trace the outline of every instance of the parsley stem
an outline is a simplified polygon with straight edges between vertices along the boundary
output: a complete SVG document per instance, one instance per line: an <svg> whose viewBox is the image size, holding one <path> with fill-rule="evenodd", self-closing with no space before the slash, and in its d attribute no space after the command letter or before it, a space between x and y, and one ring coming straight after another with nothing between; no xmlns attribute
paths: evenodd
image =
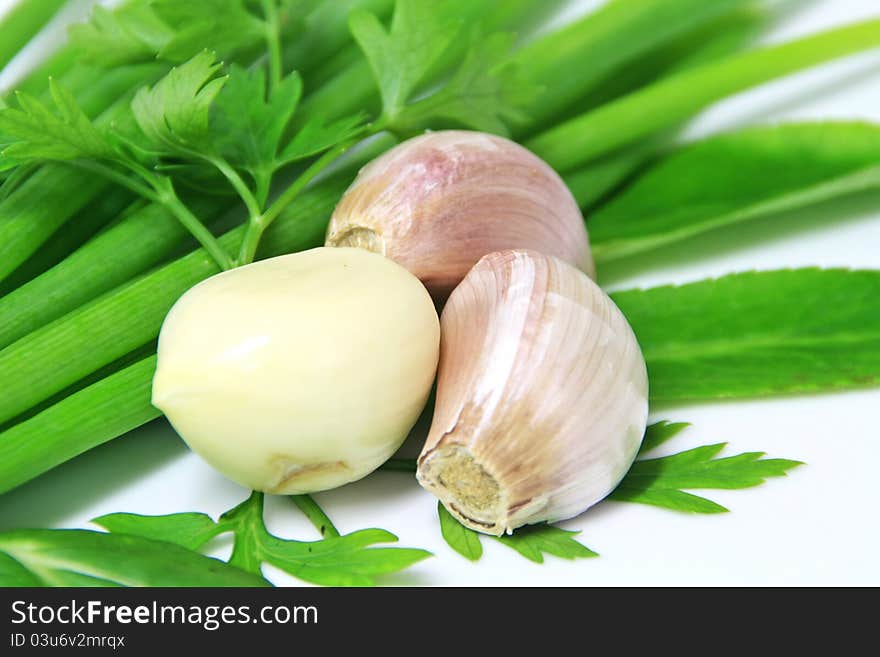
<svg viewBox="0 0 880 657"><path fill-rule="evenodd" d="M211 157L206 160L219 171L227 179L239 196L245 205L250 216L260 215L261 211L261 205L255 196L238 173L225 159L217 157Z"/></svg>
<svg viewBox="0 0 880 657"><path fill-rule="evenodd" d="M264 213L251 215L242 244L238 261L239 266L253 262L261 239L265 231L280 215L322 171L335 161L361 138L341 143L328 151L318 159L301 174L291 186L286 189Z"/></svg>
<svg viewBox="0 0 880 657"><path fill-rule="evenodd" d="M265 18L266 40L269 57L269 93L270 97L282 80L282 72L283 60L280 35L280 23L275 0L260 0Z"/></svg>
<svg viewBox="0 0 880 657"><path fill-rule="evenodd" d="M292 495L291 498L294 503L315 527L319 532L323 538L335 538L340 536L338 530L323 510L310 495L305 494L301 495Z"/></svg>
<svg viewBox="0 0 880 657"><path fill-rule="evenodd" d="M182 203L173 188L169 179L167 187L170 192L163 194L160 201L163 206L171 212L211 256L222 270L226 271L232 269L235 265L229 255L209 229Z"/></svg>
<svg viewBox="0 0 880 657"><path fill-rule="evenodd" d="M122 172L108 165L101 162L88 160L75 160L72 163L79 168L97 174L110 181L144 198L153 202L158 202L159 198L154 189L126 175Z"/></svg>

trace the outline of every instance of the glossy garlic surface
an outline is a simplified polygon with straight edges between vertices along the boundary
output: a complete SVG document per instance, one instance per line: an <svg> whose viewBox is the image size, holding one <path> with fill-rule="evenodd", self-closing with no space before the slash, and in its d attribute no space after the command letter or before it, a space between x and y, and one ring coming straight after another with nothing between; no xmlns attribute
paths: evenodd
<svg viewBox="0 0 880 657"><path fill-rule="evenodd" d="M583 217L572 195L559 175L541 159L517 143L494 135L469 131L449 130L423 134L399 145L365 166L335 209L329 225L326 242L327 246L357 246L382 254L406 267L424 283L435 299L444 300L478 260L489 252L517 248L533 249L561 259L593 276L594 268Z"/></svg>
<svg viewBox="0 0 880 657"><path fill-rule="evenodd" d="M626 320L608 296L582 272L557 259L534 252L514 250L490 254L480 260L450 297L441 317L442 333L436 404L431 429L418 463L418 478L463 524L482 532L499 535L522 525L571 518L607 496L625 475L635 457L644 433L648 410L647 370L637 340Z"/></svg>
<svg viewBox="0 0 880 657"><path fill-rule="evenodd" d="M335 487L368 475L399 447L422 411L434 380L439 348L439 322L430 295L416 278L394 262L365 250L322 248L263 261L214 276L191 289L172 307L160 334L157 371L153 383L153 404L162 410L189 446L228 478L254 489L279 494L311 492Z"/></svg>

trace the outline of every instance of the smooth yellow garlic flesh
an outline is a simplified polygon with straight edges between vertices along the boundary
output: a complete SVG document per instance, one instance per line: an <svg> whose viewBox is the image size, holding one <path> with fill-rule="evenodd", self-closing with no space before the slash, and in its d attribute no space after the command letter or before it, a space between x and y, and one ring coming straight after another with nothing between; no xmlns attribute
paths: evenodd
<svg viewBox="0 0 880 657"><path fill-rule="evenodd" d="M332 488L364 477L384 462L402 443L424 407L434 379L439 349L439 322L432 300L423 285L402 267L381 256L355 248L321 248L271 259L219 274L195 286L180 299L167 316L160 335L157 370L153 384L153 401L191 448L227 477L252 489L279 494L305 493Z"/></svg>
<svg viewBox="0 0 880 657"><path fill-rule="evenodd" d="M387 256L418 276L436 299L444 300L478 260L490 252L517 248L532 249L561 259L593 276L594 267L583 217L576 202L563 180L548 164L517 143L494 135L469 131L450 130L429 133L404 142L365 166L335 209L328 228L326 242L327 246L358 246Z"/></svg>
<svg viewBox="0 0 880 657"><path fill-rule="evenodd" d="M450 297L441 317L442 338L435 410L430 431L419 461L417 477L464 525L485 533L500 535L522 525L571 518L607 496L625 475L637 453L645 428L648 410L647 369L633 330L609 297L582 272L557 259L534 252L514 250L491 254L480 260Z"/></svg>

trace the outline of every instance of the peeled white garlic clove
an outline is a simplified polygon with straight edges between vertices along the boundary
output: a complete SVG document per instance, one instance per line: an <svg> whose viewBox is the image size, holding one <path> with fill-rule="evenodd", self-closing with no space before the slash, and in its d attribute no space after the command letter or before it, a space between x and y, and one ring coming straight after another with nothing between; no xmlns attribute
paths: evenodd
<svg viewBox="0 0 880 657"><path fill-rule="evenodd" d="M629 324L610 298L583 273L559 260L533 252L516 250L490 254L479 261L450 297L441 317L441 352L434 417L427 441L417 464L420 485L435 494L463 524L481 532L499 535L522 525L571 518L607 496L626 474L638 451L646 425L648 384L645 362Z"/></svg>
<svg viewBox="0 0 880 657"><path fill-rule="evenodd" d="M478 260L490 252L515 248L529 248L557 257L594 276L594 269L584 221L576 202L560 176L545 162L515 142L488 134L466 131L439 131L405 141L366 166L343 197L330 220L326 241L327 246L357 246L382 254L406 267L424 283L434 298L444 300Z"/></svg>
<svg viewBox="0 0 880 657"><path fill-rule="evenodd" d="M404 268L378 255L354 248L321 248L260 262L214 276L188 291L171 310L161 330L152 403L162 410L189 446L228 478L254 489L276 494L303 493L332 488L363 477L383 463L400 446L423 409L433 383L439 352L439 322L434 305L423 285Z"/></svg>

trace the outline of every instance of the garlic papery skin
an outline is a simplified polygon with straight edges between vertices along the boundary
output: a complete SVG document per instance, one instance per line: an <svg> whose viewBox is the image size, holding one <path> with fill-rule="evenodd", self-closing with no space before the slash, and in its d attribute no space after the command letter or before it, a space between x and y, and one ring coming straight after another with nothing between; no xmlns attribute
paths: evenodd
<svg viewBox="0 0 880 657"><path fill-rule="evenodd" d="M436 495L456 518L472 529L496 536L523 525L574 517L609 494L629 470L641 443L648 415L648 384L645 362L632 329L609 297L585 274L562 261L530 251L512 250L484 256L451 295L441 315L441 350L435 410L427 441L419 458L417 476L422 486Z"/></svg>
<svg viewBox="0 0 880 657"><path fill-rule="evenodd" d="M252 489L277 494L305 493L333 488L366 476L389 458L405 439L424 407L434 381L439 351L439 322L434 304L423 285L402 267L381 256L357 248L320 248L259 262L219 274L195 286L180 299L168 314L160 334L157 369L153 384L153 401L191 448L227 477Z"/></svg>
<svg viewBox="0 0 880 657"><path fill-rule="evenodd" d="M584 220L575 200L559 175L545 162L517 143L489 134L467 131L438 131L405 141L365 166L333 212L328 228L326 246L356 246L380 253L406 267L422 281L436 299L443 301L481 257L491 252L514 248L533 249L559 258L594 276L594 267Z"/></svg>

